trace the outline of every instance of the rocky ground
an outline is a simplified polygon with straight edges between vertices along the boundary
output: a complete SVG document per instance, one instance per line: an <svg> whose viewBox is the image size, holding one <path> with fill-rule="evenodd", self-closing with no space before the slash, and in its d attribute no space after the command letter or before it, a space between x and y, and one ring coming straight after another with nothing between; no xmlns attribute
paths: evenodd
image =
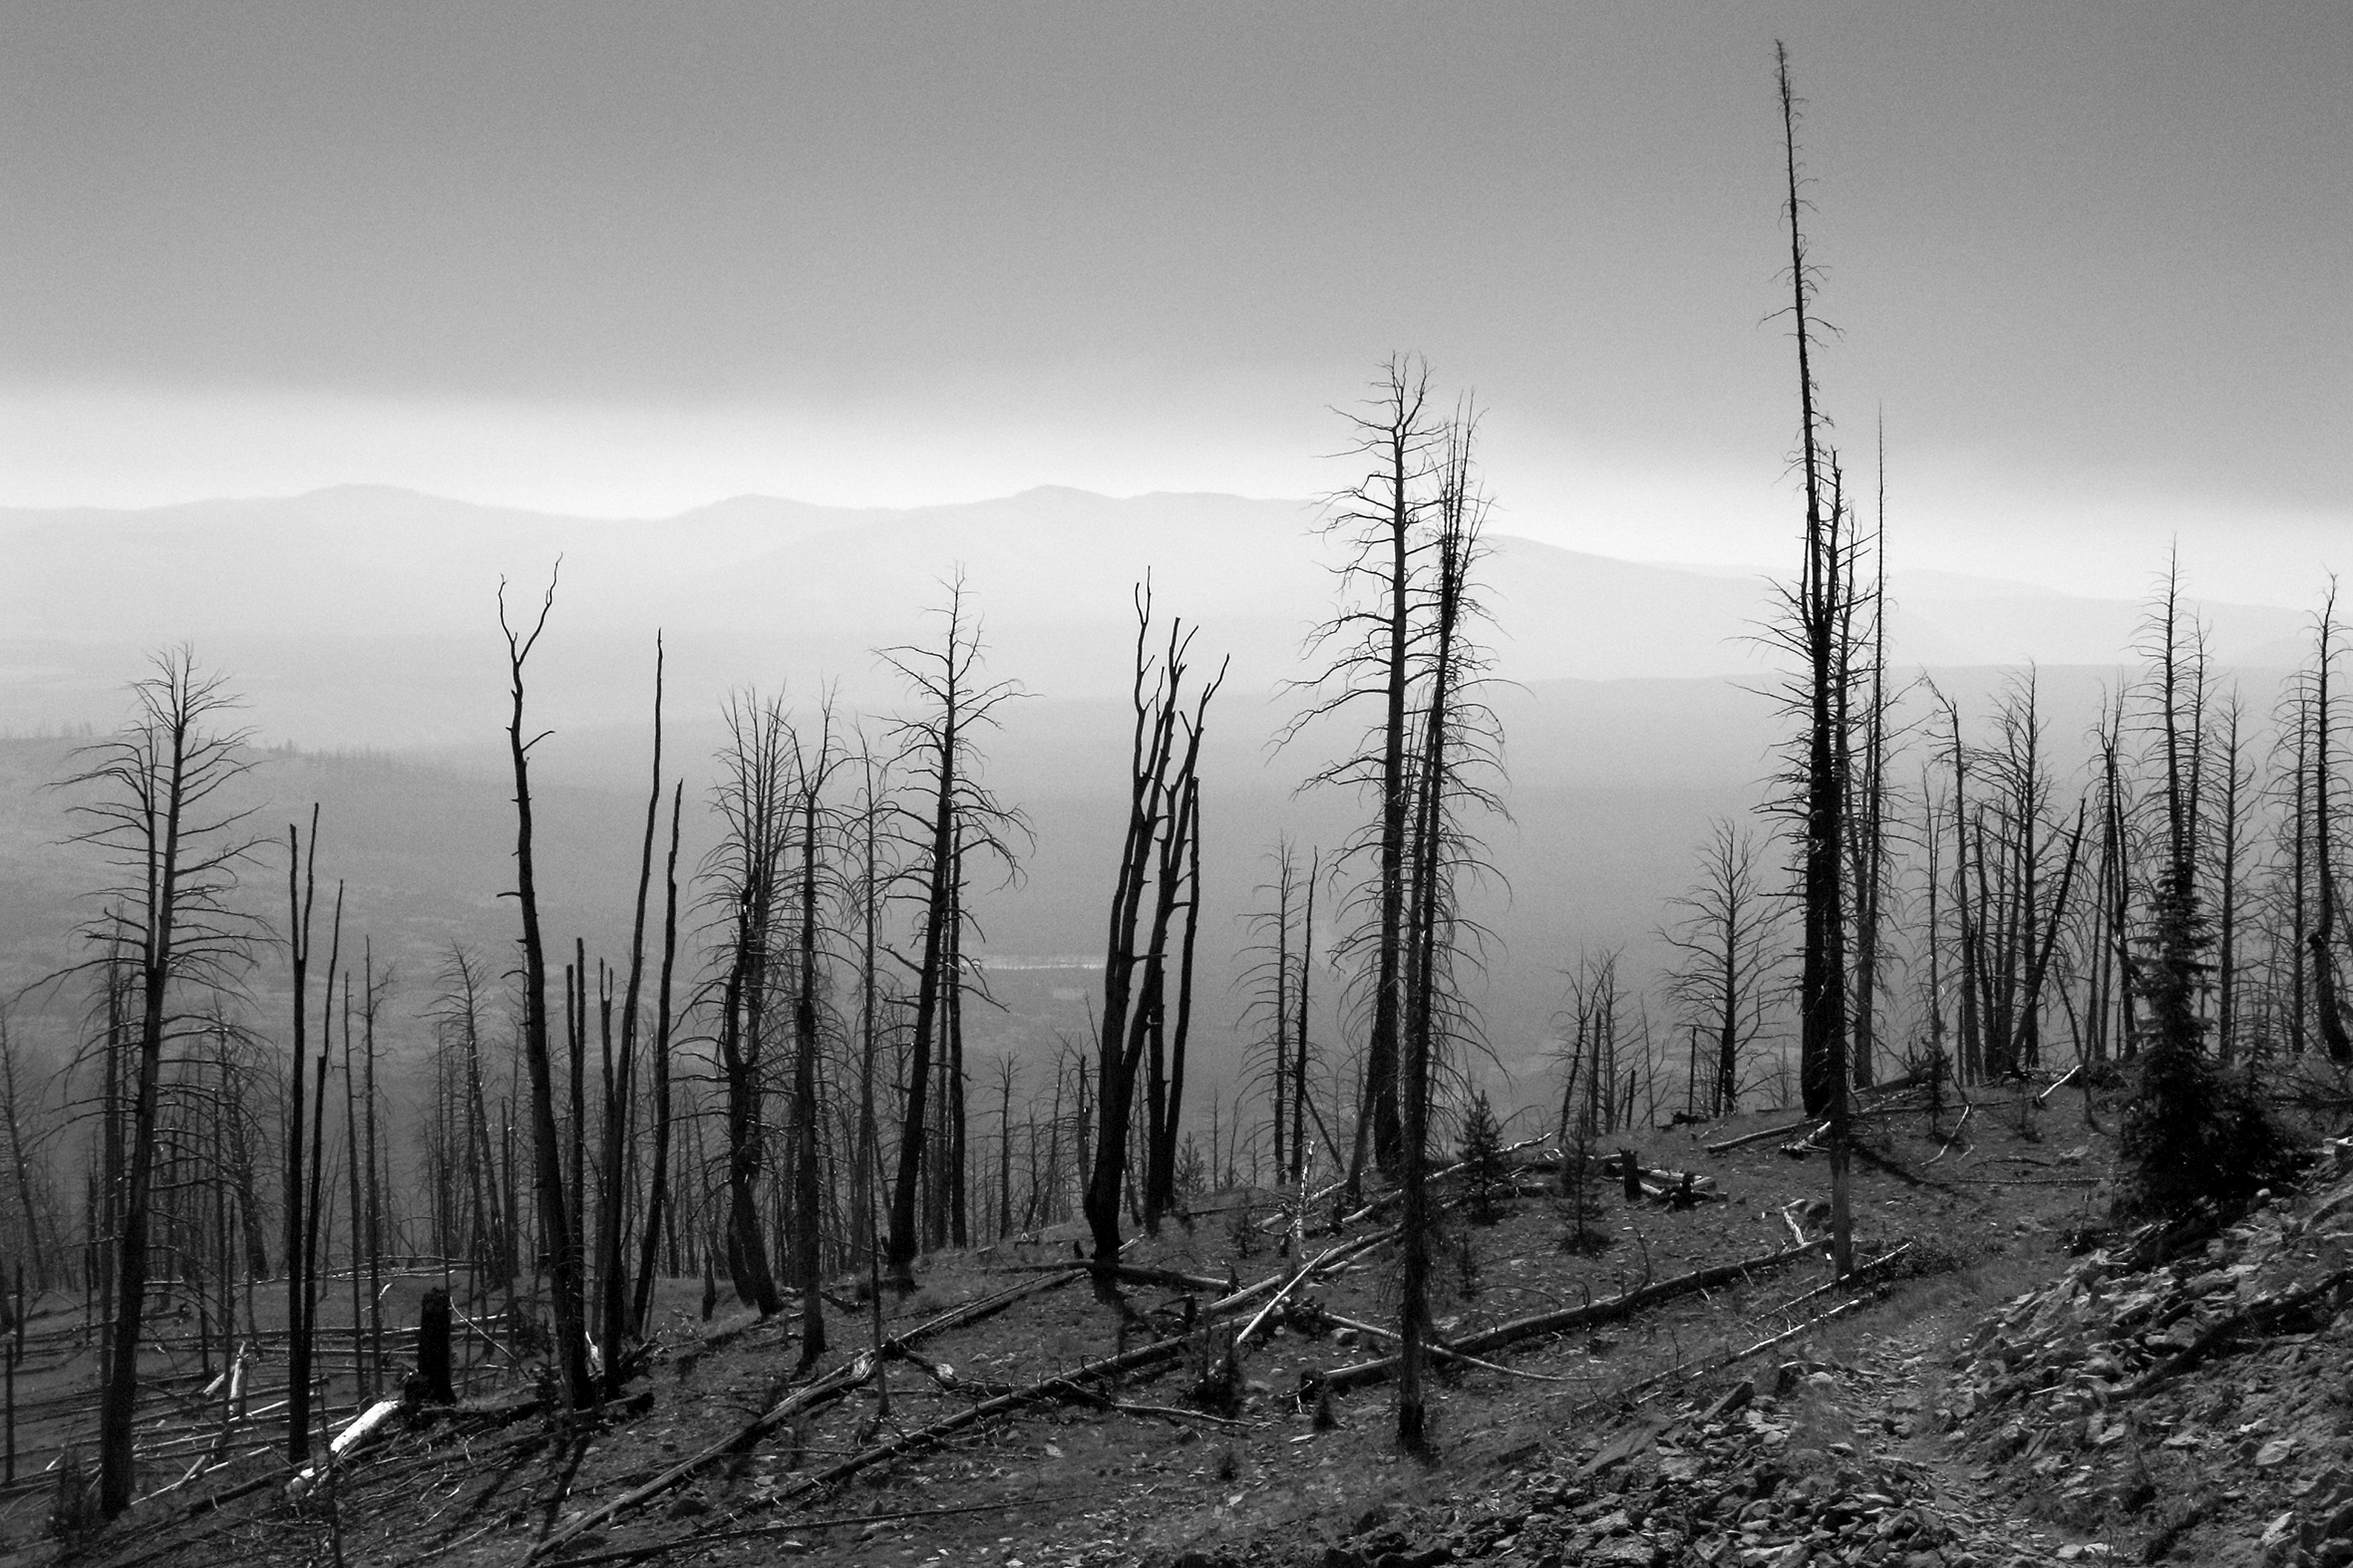
<svg viewBox="0 0 2353 1568"><path fill-rule="evenodd" d="M891 1365L888 1411L871 1384L761 1431L609 1521L586 1517L803 1390L788 1322L675 1323L633 1398L590 1423L549 1420L527 1390L395 1432L298 1505L257 1456L63 1544L17 1519L4 1568L68 1558L110 1568L299 1564L521 1565L538 1541L579 1526L542 1564L830 1562L915 1565L1397 1568L1448 1562L2009 1568L2012 1564L2125 1560L2336 1568L2353 1560L2344 1274L2353 1227L2353 1178L2330 1166L2227 1231L2164 1245L2148 1235L2103 1236L2107 1141L2058 1109L1979 1115L1957 1145L1911 1117L1880 1117L1855 1184L1862 1256L1903 1250L1863 1294L1829 1288L1819 1261L1779 1264L1597 1325L1521 1341L1444 1376L1433 1391L1440 1455L1430 1464L1394 1452L1386 1382L1319 1402L1316 1380L1378 1351L1378 1338L1345 1325L1387 1321L1395 1261L1367 1220L1310 1246L1366 1245L1274 1317L1222 1392L1193 1352L987 1416L981 1402L1060 1370L1175 1341L1212 1282L1283 1269L1254 1206L1140 1245L1140 1264L1202 1278L1202 1289L1132 1289L1127 1327L1082 1284L1043 1288ZM1501 1224L1454 1228L1440 1330L1459 1345L1526 1314L1618 1299L1652 1281L1789 1246L1782 1206L1820 1190L1823 1165L1768 1140L1712 1157L1698 1143L1766 1125L1765 1117L1652 1139L1645 1158L1707 1172L1724 1202L1613 1201L1600 1221L1613 1244L1593 1253L1561 1246L1570 1222L1553 1196L1523 1195ZM890 1334L1033 1278L1021 1249L936 1258L919 1297L890 1304ZM833 1467L963 1413L970 1423L829 1481ZM836 1303L838 1373L862 1341L855 1317Z"/></svg>
<svg viewBox="0 0 2353 1568"><path fill-rule="evenodd" d="M1551 1449L1477 1502L1423 1510L1376 1510L1324 1556L1328 1568L1418 1568L1441 1562L1667 1565L1904 1564L1904 1568L2002 1568L2027 1563L2120 1561L2338 1568L2353 1561L2353 1148L2335 1142L2311 1181L2218 1233L2181 1238L2140 1230L2093 1251L2054 1280L1973 1319L1936 1313L1886 1331L1857 1333L1845 1353L1787 1362L1716 1397Z"/></svg>

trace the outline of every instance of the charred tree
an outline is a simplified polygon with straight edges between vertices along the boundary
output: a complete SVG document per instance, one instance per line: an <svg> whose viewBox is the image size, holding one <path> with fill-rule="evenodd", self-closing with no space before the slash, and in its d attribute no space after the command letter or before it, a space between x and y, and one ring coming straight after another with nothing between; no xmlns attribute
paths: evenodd
<svg viewBox="0 0 2353 1568"><path fill-rule="evenodd" d="M1008 683L981 682L979 626L967 614L961 577L950 583L942 638L935 648L900 647L882 656L910 685L923 712L899 724L900 757L929 794L925 809L909 811L920 825L911 870L921 903L920 946L904 1101L885 1262L889 1280L898 1290L911 1290L918 1243L918 1212L933 1111L929 1097L942 1021L942 990L951 951L950 927L957 914L955 893L962 850L978 849L1001 860L1010 875L1016 861L1007 835L1024 830L1018 811L1006 809L979 783L971 732L994 724L994 712L1017 691ZM950 1127L938 1154L952 1153L954 1128Z"/></svg>
<svg viewBox="0 0 2353 1568"><path fill-rule="evenodd" d="M507 732L516 813L515 890L521 921L523 1026L521 1044L527 1074L540 1239L550 1258L550 1287L556 1339L555 1356L566 1401L576 1410L595 1406L599 1394L587 1360L584 1283L573 1218L580 1195L566 1192L562 1141L558 1131L546 992L547 968L538 908L532 807L528 772L529 753L545 733L526 738L524 668L552 609L556 581L552 573L539 610L527 634L508 623L503 580L499 598L500 623L506 642L511 712Z"/></svg>
<svg viewBox="0 0 2353 1568"><path fill-rule="evenodd" d="M1350 1158L1351 1188L1359 1186L1367 1157L1383 1172L1395 1172L1403 1140L1398 1078L1406 945L1408 839L1412 812L1412 765L1407 744L1420 600L1425 602L1431 479L1442 425L1431 412L1428 368L1416 357L1399 356L1384 364L1365 409L1348 416L1356 436L1350 454L1368 461L1365 475L1333 498L1326 530L1343 538L1351 554L1341 571L1343 607L1312 634L1327 663L1309 687L1312 702L1286 730L1285 739L1299 735L1313 720L1370 704L1375 718L1354 754L1315 773L1309 784L1353 784L1372 796L1376 813L1354 847L1371 859L1362 942L1370 1028L1366 1047L1358 1131Z"/></svg>
<svg viewBox="0 0 2353 1568"><path fill-rule="evenodd" d="M134 1488L134 1421L151 1258L165 1056L183 1019L174 997L189 987L227 982L246 962L256 927L230 902L253 844L222 792L248 769L244 731L217 728L236 706L221 677L198 670L187 648L159 655L154 674L133 686L134 716L114 738L83 751L65 787L89 793L70 808L86 824L72 840L97 850L113 879L101 894L105 907L87 933L104 949L131 957L136 1006L123 1193L115 1251L111 1329L99 1410L100 1508L110 1518L130 1506Z"/></svg>

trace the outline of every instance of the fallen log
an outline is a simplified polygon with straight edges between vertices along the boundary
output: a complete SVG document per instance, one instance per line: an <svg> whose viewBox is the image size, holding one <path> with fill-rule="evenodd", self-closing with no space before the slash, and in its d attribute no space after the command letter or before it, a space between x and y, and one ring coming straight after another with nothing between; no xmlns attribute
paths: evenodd
<svg viewBox="0 0 2353 1568"><path fill-rule="evenodd" d="M2021 1177L2009 1178L1987 1177L1956 1177L1946 1178L1947 1185L2040 1186L2084 1187L2099 1185L2105 1178L2094 1176L2076 1177Z"/></svg>
<svg viewBox="0 0 2353 1568"><path fill-rule="evenodd" d="M1704 1145L1705 1152L1719 1154L1753 1144L1811 1130L1817 1123L1813 1118L1809 1118L1794 1123L1773 1127Z"/></svg>
<svg viewBox="0 0 2353 1568"><path fill-rule="evenodd" d="M1750 1273L1819 1255L1820 1245L1806 1245L1699 1270L1632 1290L1606 1301L1524 1317L1452 1342L1451 1348L1464 1355L1481 1356L1525 1341L1627 1317L1664 1301L1722 1284ZM1321 1385L1338 1393L1391 1375L1400 1358L1387 1357L1333 1370L1320 1376Z"/></svg>
<svg viewBox="0 0 2353 1568"><path fill-rule="evenodd" d="M833 1401L872 1378L876 1362L869 1351L801 1389L726 1437L681 1460L644 1483L558 1527L531 1547L521 1560L526 1564L553 1552L570 1539L675 1486L706 1465L747 1446L797 1414Z"/></svg>
<svg viewBox="0 0 2353 1568"><path fill-rule="evenodd" d="M399 1399L377 1401L332 1439L324 1463L306 1468L292 1477L287 1486L287 1498L298 1500L315 1484L322 1470L333 1468L367 1439L403 1406Z"/></svg>
<svg viewBox="0 0 2353 1568"><path fill-rule="evenodd" d="M892 1347L910 1347L933 1336L972 1324L994 1315L1026 1296L1065 1285L1089 1276L1092 1266L1083 1264L1065 1268L1061 1273L1047 1275L949 1310L914 1328L885 1341L885 1351Z"/></svg>
<svg viewBox="0 0 2353 1568"><path fill-rule="evenodd" d="M1915 1243L1907 1240L1877 1257L1856 1266L1844 1278L1835 1279L1779 1305L1761 1316L1774 1316L1784 1314L1809 1302L1839 1291L1856 1287L1912 1250Z"/></svg>
<svg viewBox="0 0 2353 1568"><path fill-rule="evenodd" d="M1532 1381L1561 1383L1576 1382L1581 1380L1514 1369L1458 1352L1441 1342L1433 1341L1424 1347L1433 1356L1513 1377ZM1323 1314L1330 1322L1361 1333L1392 1341L1398 1341L1397 1332L1328 1312Z"/></svg>
<svg viewBox="0 0 2353 1568"><path fill-rule="evenodd" d="M987 1273L1031 1275L1068 1272L1074 1269L1096 1276L1109 1276L1126 1283L1188 1290L1221 1292L1229 1288L1229 1282L1153 1266L1121 1264L1108 1266L1064 1261L1053 1263L1007 1264L988 1269Z"/></svg>
<svg viewBox="0 0 2353 1568"><path fill-rule="evenodd" d="M1775 1335L1693 1367L1672 1369L1625 1389L1610 1398L1581 1408L1573 1414L1581 1415L1606 1405L1647 1400L1666 1384L1707 1377L1778 1346L1865 1306L1884 1292L1880 1289L1847 1301Z"/></svg>
<svg viewBox="0 0 2353 1568"><path fill-rule="evenodd" d="M982 1402L945 1418L862 1450L776 1493L780 1504L825 1488L873 1464L934 1443L962 1429L1042 1400L1086 1395L1085 1382L1121 1376L1181 1358L1191 1346L1188 1338L1176 1338L1133 1349Z"/></svg>
<svg viewBox="0 0 2353 1568"><path fill-rule="evenodd" d="M1179 1358L1191 1341L1178 1338L1155 1343L983 1401L963 1412L850 1457L777 1495L779 1502L803 1495L837 1478L994 1415L1048 1398L1085 1394L1080 1380L1117 1374ZM760 1437L794 1415L840 1397L872 1376L876 1362L869 1352L792 1396L727 1438L704 1449L629 1492L569 1522L537 1543L522 1560L527 1563L541 1558L584 1531L675 1486L702 1467ZM910 1353L917 1341L988 1318L1024 1297L1091 1275L1091 1265L1076 1265L1059 1273L1040 1277L944 1313L882 1344L883 1356L932 1365ZM1287 1276L1278 1274L1227 1295L1203 1310L1206 1317L1230 1314L1266 1292L1283 1288ZM1331 1249L1293 1278L1303 1278L1394 1236L1392 1228Z"/></svg>
<svg viewBox="0 0 2353 1568"><path fill-rule="evenodd" d="M1380 1195L1357 1210L1341 1217L1341 1224L1352 1224L1373 1216L1381 1210L1402 1200L1403 1188L1397 1188ZM1508 1156L1546 1143L1548 1134L1509 1145L1498 1151L1500 1156ZM1459 1161L1427 1174L1426 1181L1435 1182L1460 1173L1468 1167L1469 1161Z"/></svg>

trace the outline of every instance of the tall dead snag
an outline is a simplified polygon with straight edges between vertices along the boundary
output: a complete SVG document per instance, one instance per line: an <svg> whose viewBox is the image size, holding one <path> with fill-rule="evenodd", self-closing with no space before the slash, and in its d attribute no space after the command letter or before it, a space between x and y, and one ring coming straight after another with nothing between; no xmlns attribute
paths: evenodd
<svg viewBox="0 0 2353 1568"><path fill-rule="evenodd" d="M625 1262L626 1182L624 1176L624 1150L632 1118L631 1096L636 1074L636 1049L644 968L646 916L662 787L662 711L664 648L658 633L652 714L651 778L633 912L629 967L624 987L619 1051L606 1076L600 1155L600 1200L597 1241L602 1356L606 1398L619 1396L623 1371L622 1346L636 1327L630 1311L628 1271Z"/></svg>
<svg viewBox="0 0 2353 1568"><path fill-rule="evenodd" d="M2332 579L2315 627L2310 778L2312 804L2311 846L2316 910L2307 942L2310 953L2314 1021L2328 1056L2336 1063L2353 1062L2353 1036L2349 1036L2339 998L2333 944L2337 916L2330 802L2332 762L2330 689L2333 660L2333 613L2336 589Z"/></svg>
<svg viewBox="0 0 2353 1568"><path fill-rule="evenodd" d="M506 1219L510 1207L504 1189L498 1150L494 1147L482 1056L482 1009L485 981L478 963L463 947L453 944L441 972L441 990L432 1012L439 1034L459 1055L461 1113L466 1125L467 1200L470 1206L472 1242L466 1252L479 1274L497 1282L510 1308L516 1297L517 1241Z"/></svg>
<svg viewBox="0 0 2353 1568"><path fill-rule="evenodd" d="M805 1371L822 1356L827 1346L820 1289L822 1272L818 1069L820 1051L819 1014L820 893L825 851L821 839L822 797L834 771L842 760L835 742L831 705L822 714L820 736L814 761L796 747L795 757L800 827L796 989L794 1019L794 1163L792 1237L794 1282L801 1294L802 1322L801 1366Z"/></svg>
<svg viewBox="0 0 2353 1568"><path fill-rule="evenodd" d="M2211 744L2220 773L2221 789L2215 826L2214 878L2218 911L2215 1034L2218 1059L2226 1065L2234 1059L2239 1045L2241 996L2239 982L2243 909L2241 875L2248 793L2254 783L2245 744L2243 702L2235 685L2225 692L2215 714Z"/></svg>
<svg viewBox="0 0 2353 1568"><path fill-rule="evenodd" d="M182 1022L173 994L186 988L228 984L246 962L256 926L231 906L238 870L253 846L222 792L249 768L245 731L215 729L237 704L219 676L201 672L184 646L158 656L153 675L133 685L134 716L114 738L78 753L79 768L64 786L91 792L70 809L88 824L70 840L97 849L111 876L89 934L103 950L132 957L137 1012L122 1209L117 1235L112 1324L100 1401L100 1507L110 1517L129 1507L134 1489L134 1421L149 1271L165 1053Z"/></svg>
<svg viewBox="0 0 2353 1568"><path fill-rule="evenodd" d="M1153 948L1145 958L1144 1008L1137 1014L1149 1035L1144 1222L1156 1232L1161 1219L1177 1207L1176 1173L1187 1043L1189 1034L1200 887L1200 784L1196 767L1207 702L1223 679L1223 668L1202 692L1188 726L1173 834L1164 841L1161 863L1162 909L1171 912L1166 920L1156 911ZM1172 1021L1167 1004L1167 928L1178 910L1183 918L1183 934L1177 939L1175 1013Z"/></svg>
<svg viewBox="0 0 2353 1568"><path fill-rule="evenodd" d="M1310 1085L1312 998L1316 894L1322 878L1320 850L1312 851L1305 881L1295 993L1295 1047L1292 1053L1291 1139L1292 1181L1306 1180L1309 1165L1305 1136L1307 1120L1312 1113L1328 1151L1336 1147L1315 1105Z"/></svg>
<svg viewBox="0 0 2353 1568"><path fill-rule="evenodd" d="M1431 1331L1429 1291L1435 1215L1429 1198L1431 1098L1443 1049L1469 1022L1455 987L1455 964L1467 934L1476 934L1457 903L1458 878L1483 869L1479 847L1462 819L1466 807L1500 811L1502 803L1478 774L1500 768L1500 737L1492 714L1475 696L1485 657L1467 635L1467 624L1481 613L1470 576L1484 553L1479 535L1488 501L1477 489L1472 468L1477 416L1468 407L1446 432L1436 530L1436 582L1428 614L1432 629L1415 744L1402 1053L1402 1259L1398 1440L1407 1451L1421 1452L1429 1446L1424 1379L1425 1346Z"/></svg>
<svg viewBox="0 0 2353 1568"><path fill-rule="evenodd" d="M1286 837L1272 851L1273 879L1257 890L1272 902L1249 917L1254 928L1273 937L1257 944L1258 961L1244 978L1252 991L1246 1011L1265 1031L1257 1046L1253 1067L1268 1089L1273 1161L1278 1182L1300 1181L1307 1155L1307 1127L1311 1116L1320 1124L1320 1109L1313 1106L1308 1084L1315 887L1320 878L1320 852L1311 852L1309 866L1299 867L1292 844Z"/></svg>
<svg viewBox="0 0 2353 1568"><path fill-rule="evenodd" d="M1368 461L1365 476L1332 498L1325 530L1342 538L1352 554L1340 569L1342 608L1311 635L1326 664L1309 688L1313 701L1285 730L1286 741L1316 719L1370 702L1378 716L1354 754L1317 772L1308 784L1352 784L1375 797L1376 816L1353 848L1370 853L1373 863L1362 942L1368 944L1366 988L1370 1022L1358 1131L1350 1159L1351 1187L1360 1185L1367 1152L1382 1171L1395 1171L1403 1136L1397 1082L1405 966L1408 839L1412 806L1412 769L1407 742L1417 606L1429 543L1427 488L1442 428L1430 412L1429 370L1418 357L1397 356L1383 366L1365 410L1347 415L1356 435L1349 453ZM1362 601L1352 598L1361 580Z"/></svg>
<svg viewBox="0 0 2353 1568"><path fill-rule="evenodd" d="M1861 724L1859 770L1849 779L1854 797L1849 813L1849 856L1854 894L1854 953L1850 1079L1858 1089L1870 1087L1876 1076L1876 1035L1883 906L1886 880L1886 772L1888 696L1885 683L1884 440L1882 427L1878 446L1876 514L1870 548L1875 581L1866 596L1856 591L1853 579L1854 556L1849 555L1849 607L1867 602L1869 663Z"/></svg>
<svg viewBox="0 0 2353 1568"><path fill-rule="evenodd" d="M291 962L292 1006L291 1059L283 1121L284 1245L286 1262L289 1386L286 1452L289 1463L298 1468L308 1461L309 1447L310 1345L302 1332L306 1302L303 1133L308 969L311 956L311 920L315 899L315 862L319 809L314 803L307 857L298 825L287 825L289 917L287 939Z"/></svg>
<svg viewBox="0 0 2353 1568"><path fill-rule="evenodd" d="M864 1266L869 1290L870 1327L877 1356L881 1342L880 1251L877 1217L881 1157L875 1084L882 1020L878 964L881 950L879 928L889 870L883 858L887 841L882 830L891 797L886 766L861 730L856 757L860 785L854 824L856 872L850 886L857 927L858 996L858 1098L854 1147L853 1210L850 1229L852 1258ZM888 1412L887 1381L878 1384L883 1411Z"/></svg>
<svg viewBox="0 0 2353 1568"><path fill-rule="evenodd" d="M1802 687L1792 693L1792 705L1805 716L1795 808L1802 824L1801 1086L1806 1110L1830 1118L1835 1269L1843 1276L1852 1265L1846 1208L1848 1154L1846 1142L1849 1026L1844 863L1846 784L1841 714L1849 662L1842 632L1852 623L1843 588L1850 579L1844 503L1835 490L1835 464L1826 449L1812 361L1814 274L1806 249L1795 132L1798 113L1786 48L1776 43L1777 89L1784 136L1793 331L1797 347L1801 421L1799 456L1804 481L1804 559L1799 582L1787 592L1790 620L1784 636L1803 663Z"/></svg>
<svg viewBox="0 0 2353 1568"><path fill-rule="evenodd" d="M1118 1261L1121 1199L1127 1180L1138 1078L1161 1022L1169 930L1182 882L1201 730L1208 702L1222 679L1222 670L1195 695L1188 715L1184 685L1192 636L1179 617L1171 624L1164 653L1154 655L1150 587L1146 583L1134 593L1138 627L1131 697L1133 713L1128 820L1115 880L1106 946L1104 1011L1097 1030L1097 1131L1084 1203L1099 1267ZM1163 1092L1149 1108L1148 1129L1157 1135L1165 1108L1165 1085L1153 1086ZM1108 1273L1098 1272L1098 1289L1108 1293L1114 1286ZM1148 885L1155 893L1148 926L1144 907Z"/></svg>
<svg viewBox="0 0 2353 1568"><path fill-rule="evenodd" d="M971 731L995 724L995 711L1018 690L1009 683L980 682L980 626L966 613L964 584L960 576L950 582L943 637L937 647L899 647L882 653L883 661L908 681L923 712L897 725L901 761L929 792L928 810L908 813L920 822L913 867L922 902L921 946L905 1096L885 1262L891 1284L911 1290L930 1115L930 1093L942 1016L942 990L961 984L961 975L950 972L951 926L959 917L957 887L963 855L976 850L999 859L1010 875L1016 862L1008 836L1025 830L1018 810L1005 808L979 783ZM955 1148L955 1129L948 1126L942 1154Z"/></svg>
<svg viewBox="0 0 2353 1568"><path fill-rule="evenodd" d="M779 702L750 693L731 701L725 717L729 739L717 762L722 775L713 794L723 828L704 865L709 899L723 933L716 1044L726 1098L726 1265L739 1300L770 1317L783 1308L758 1208L757 1187L766 1164L765 1058L781 924L791 823L789 724Z"/></svg>
<svg viewBox="0 0 2353 1568"><path fill-rule="evenodd" d="M674 1119L671 1067L674 968L678 944L679 858L682 820L683 780L672 784L672 810L665 870L663 944L658 976L650 1071L652 1143L648 1156L647 1192L635 1289L630 1315L631 1332L641 1336L646 1332L665 1221L669 1219L671 1146Z"/></svg>
<svg viewBox="0 0 2353 1568"><path fill-rule="evenodd" d="M1244 1020L1263 1030L1253 1053L1253 1076L1263 1080L1268 1094L1273 1164L1278 1182L1293 1179L1288 1115L1290 1025L1294 1003L1291 950L1298 886L1298 869L1290 839L1282 837L1271 854L1273 877L1254 890L1266 900L1248 918L1260 938L1253 951L1259 956L1242 978L1250 993L1244 1011Z"/></svg>
<svg viewBox="0 0 2353 1568"><path fill-rule="evenodd" d="M528 1079L536 1192L541 1242L549 1257L556 1358L567 1402L577 1410L596 1405L598 1392L587 1357L583 1263L572 1218L577 1195L567 1195L562 1141L556 1119L546 989L547 969L537 898L527 755L545 733L526 738L524 668L551 611L556 582L553 571L540 608L527 634L508 622L503 579L499 595L500 623L506 642L511 705L507 732L516 811L515 890L521 918L523 1027L521 1044Z"/></svg>
<svg viewBox="0 0 2353 1568"><path fill-rule="evenodd" d="M1968 868L1957 898L1965 941L1964 972L1973 987L1964 1076L1988 1082L2011 1081L2040 1067L2043 996L2061 935L2066 927L2091 801L2081 801L2072 832L2051 814L2053 784L2043 755L2038 679L2032 668L2010 678L1996 710L1994 742L1970 753L1956 776L1956 791L1965 773L1979 779L1981 793L1962 824L1964 851L1958 862Z"/></svg>

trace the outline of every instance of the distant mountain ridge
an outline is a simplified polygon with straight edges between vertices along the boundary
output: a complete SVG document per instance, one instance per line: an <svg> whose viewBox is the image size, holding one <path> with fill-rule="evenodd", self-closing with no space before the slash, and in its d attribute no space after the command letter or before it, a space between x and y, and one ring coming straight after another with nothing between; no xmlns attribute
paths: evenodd
<svg viewBox="0 0 2353 1568"><path fill-rule="evenodd" d="M982 501L911 508L842 508L744 494L659 519L573 517L458 501L385 486L351 485L287 497L207 500L136 511L0 509L0 729L110 720L145 650L183 639L240 679L262 733L322 746L446 744L494 725L504 672L494 603L502 576L516 610L535 605L558 556L562 562L556 608L535 669L539 698L564 724L619 722L613 696L643 688L654 628L667 632L676 695L704 710L729 686L840 683L850 702L888 694L871 650L923 641L957 571L987 629L992 673L1050 695L1089 698L1121 690L1133 637L1130 590L1150 572L1159 609L1199 624L1202 651L1233 654L1235 689L1267 690L1302 671L1302 639L1331 608L1342 543L1318 532L1312 503L1211 494L1102 495L1055 485ZM1757 633L1773 612L1772 588L1758 575L1640 563L1501 534L1485 571L1499 676L1515 681L1707 678L1764 671ZM1903 664L2122 663L2141 610L1984 579L1922 574L1895 599L1889 642ZM2268 606L2207 606L2219 662L2285 663L2304 617Z"/></svg>

